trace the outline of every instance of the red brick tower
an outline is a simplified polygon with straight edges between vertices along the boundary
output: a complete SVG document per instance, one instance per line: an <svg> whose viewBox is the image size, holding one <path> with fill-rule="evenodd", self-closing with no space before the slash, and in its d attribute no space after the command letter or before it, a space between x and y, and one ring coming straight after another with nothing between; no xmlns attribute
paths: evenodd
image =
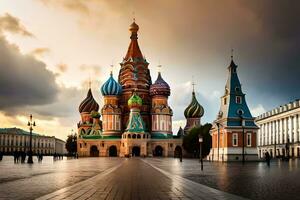
<svg viewBox="0 0 300 200"><path fill-rule="evenodd" d="M146 125L145 130L148 131L151 126L150 116L151 100L149 93L149 88L152 83L150 73L148 66L149 64L143 56L139 47L138 42L138 38L137 33L140 27L134 22L130 25L129 29L131 33L131 41L126 55L123 59L122 63L120 63L121 67L119 74L119 82L122 87L122 93L120 99L120 106L122 110L122 131L126 128L129 116L130 110L127 104L128 100L132 95L134 91L142 98L143 102L141 109L141 115Z"/></svg>

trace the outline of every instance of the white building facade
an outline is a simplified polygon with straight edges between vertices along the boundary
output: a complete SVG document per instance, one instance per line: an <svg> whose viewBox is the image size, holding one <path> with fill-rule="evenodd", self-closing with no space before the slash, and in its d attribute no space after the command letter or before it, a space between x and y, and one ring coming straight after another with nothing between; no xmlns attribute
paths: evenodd
<svg viewBox="0 0 300 200"><path fill-rule="evenodd" d="M21 151L25 152L29 151L30 139L30 133L21 129L17 128L4 128L0 129L0 152L1 152L5 154L11 154L16 151ZM64 154L66 153L65 146L65 142L52 136L45 136L33 133L32 140L32 149L34 154L39 154L37 153L49 155L55 153Z"/></svg>
<svg viewBox="0 0 300 200"><path fill-rule="evenodd" d="M294 101L282 106L276 108L271 111L262 114L256 118L256 123L260 128L258 132L257 138L258 148L258 154L260 158L264 158L265 153L268 151L271 157L300 157L300 100L296 100Z"/></svg>

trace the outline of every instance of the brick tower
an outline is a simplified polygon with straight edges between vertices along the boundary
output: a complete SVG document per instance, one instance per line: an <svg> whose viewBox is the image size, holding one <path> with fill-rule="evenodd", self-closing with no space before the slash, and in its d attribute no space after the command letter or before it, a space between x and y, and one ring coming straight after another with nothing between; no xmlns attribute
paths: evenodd
<svg viewBox="0 0 300 200"><path fill-rule="evenodd" d="M122 93L120 97L120 106L122 110L122 131L126 128L129 117L130 110L127 103L129 98L132 96L133 92L136 92L143 100L143 104L140 109L140 112L144 122L145 122L145 131L149 131L151 126L150 115L151 101L149 93L149 88L152 83L150 73L148 66L149 64L143 56L139 47L138 42L138 34L139 26L134 22L130 25L129 30L131 33L130 37L131 41L126 55L122 62L120 63L121 67L119 74L119 82L122 87Z"/></svg>

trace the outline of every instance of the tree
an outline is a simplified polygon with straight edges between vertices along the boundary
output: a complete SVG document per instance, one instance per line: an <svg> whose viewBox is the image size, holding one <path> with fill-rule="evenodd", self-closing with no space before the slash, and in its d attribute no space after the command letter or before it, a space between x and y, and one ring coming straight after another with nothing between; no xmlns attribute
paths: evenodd
<svg viewBox="0 0 300 200"><path fill-rule="evenodd" d="M183 148L189 153L195 157L199 157L200 148L199 139L199 134L202 135L203 139L202 148L202 153L203 157L205 157L209 154L212 144L212 138L209 132L212 126L212 125L208 123L204 125L192 128L188 133L188 134L184 136L183 141Z"/></svg>
<svg viewBox="0 0 300 200"><path fill-rule="evenodd" d="M73 154L77 153L77 138L76 134L73 135L71 134L67 136L67 138L65 146L67 150L70 155L75 155Z"/></svg>

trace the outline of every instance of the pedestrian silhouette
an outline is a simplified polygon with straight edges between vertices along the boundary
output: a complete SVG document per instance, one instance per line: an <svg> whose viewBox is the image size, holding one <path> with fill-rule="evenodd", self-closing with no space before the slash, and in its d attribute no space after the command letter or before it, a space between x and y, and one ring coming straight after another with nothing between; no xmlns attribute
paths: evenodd
<svg viewBox="0 0 300 200"><path fill-rule="evenodd" d="M268 166L270 166L270 158L271 160L269 152L266 152L265 154L265 158Z"/></svg>

